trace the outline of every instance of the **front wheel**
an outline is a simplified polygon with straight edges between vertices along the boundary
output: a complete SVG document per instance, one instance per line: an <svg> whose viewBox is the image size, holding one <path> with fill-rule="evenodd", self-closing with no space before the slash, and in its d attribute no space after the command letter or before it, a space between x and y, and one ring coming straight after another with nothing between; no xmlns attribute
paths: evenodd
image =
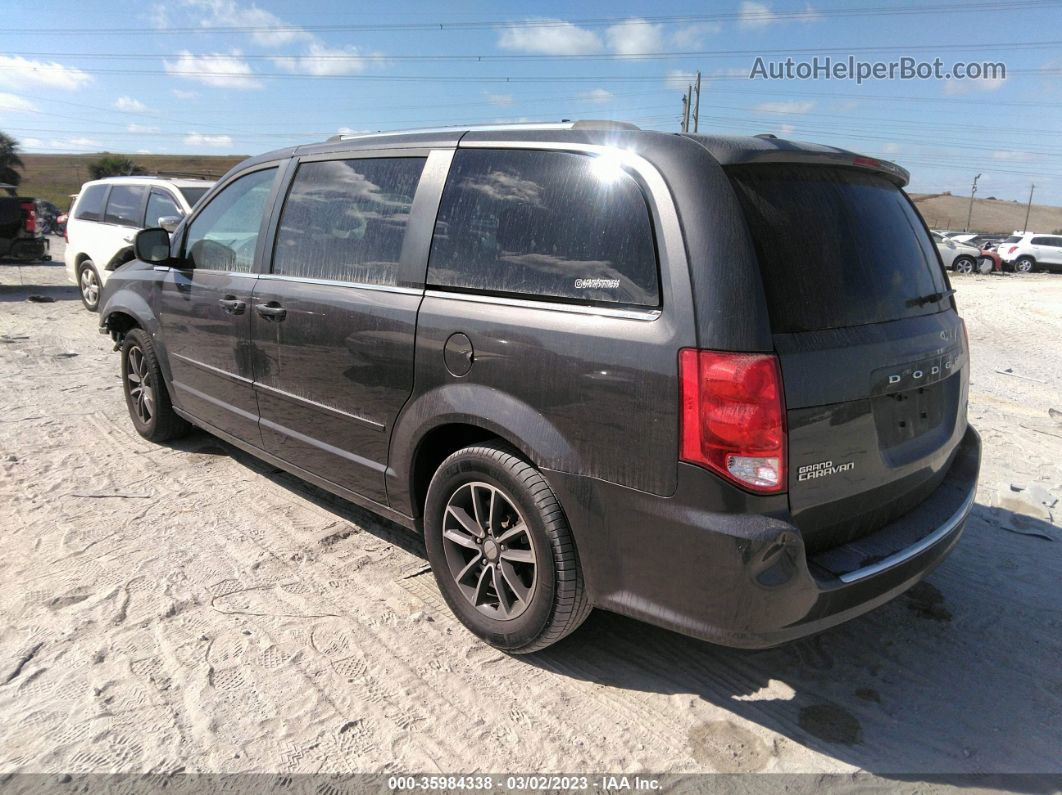
<svg viewBox="0 0 1062 795"><path fill-rule="evenodd" d="M582 623L591 611L571 531L553 492L541 474L505 444L489 442L460 450L444 460L429 485L424 517L426 547L434 576L450 609L469 630L494 647L514 654L538 651L568 635Z"/></svg>
<svg viewBox="0 0 1062 795"><path fill-rule="evenodd" d="M1035 269L1035 261L1032 257L1026 256L1022 256L1017 259L1014 265L1015 271L1019 273L1032 273Z"/></svg>
<svg viewBox="0 0 1062 795"><path fill-rule="evenodd" d="M188 432L191 426L174 411L165 384L155 350L149 335L141 329L133 329L124 337L121 353L121 373L125 397L130 416L137 432L144 438L154 442L164 442L181 436Z"/></svg>
<svg viewBox="0 0 1062 795"><path fill-rule="evenodd" d="M953 267L954 270L959 273L968 274L973 273L975 269L975 262L973 258L964 255L958 257L954 260Z"/></svg>

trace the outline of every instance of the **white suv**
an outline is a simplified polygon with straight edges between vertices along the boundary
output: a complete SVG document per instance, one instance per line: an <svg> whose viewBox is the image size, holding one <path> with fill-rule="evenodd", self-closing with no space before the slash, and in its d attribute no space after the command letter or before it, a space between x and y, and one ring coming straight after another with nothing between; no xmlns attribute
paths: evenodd
<svg viewBox="0 0 1062 795"><path fill-rule="evenodd" d="M84 183L71 211L67 225L65 262L69 280L79 286L83 304L91 311L97 311L102 286L111 272L133 258L133 239L138 229L160 226L160 219L168 217L183 218L214 183L206 180L151 177L112 177Z"/></svg>
<svg viewBox="0 0 1062 795"><path fill-rule="evenodd" d="M1051 235L1027 233L1012 235L999 244L998 252L1004 263L1012 265L1015 271L1025 273L1040 269L1051 271L1062 268L1062 235Z"/></svg>

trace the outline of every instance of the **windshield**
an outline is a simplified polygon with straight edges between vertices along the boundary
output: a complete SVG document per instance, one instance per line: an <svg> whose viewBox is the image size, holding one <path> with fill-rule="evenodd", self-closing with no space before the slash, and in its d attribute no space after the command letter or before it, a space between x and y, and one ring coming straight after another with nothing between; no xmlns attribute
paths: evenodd
<svg viewBox="0 0 1062 795"><path fill-rule="evenodd" d="M940 312L949 306L946 283L936 249L919 215L902 191L882 176L853 169L835 167L773 164L733 167L728 171L741 201L758 256L774 332L796 332L863 325Z"/></svg>
<svg viewBox="0 0 1062 795"><path fill-rule="evenodd" d="M178 189L187 201L190 207L194 207L196 203L209 189L209 187L179 187Z"/></svg>

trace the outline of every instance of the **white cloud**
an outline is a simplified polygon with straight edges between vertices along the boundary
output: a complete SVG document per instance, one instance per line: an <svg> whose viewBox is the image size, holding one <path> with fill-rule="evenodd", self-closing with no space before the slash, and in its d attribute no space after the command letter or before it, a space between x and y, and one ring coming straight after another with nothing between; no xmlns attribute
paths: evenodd
<svg viewBox="0 0 1062 795"><path fill-rule="evenodd" d="M898 154L901 150L901 146L898 144L893 142L889 142L884 144L882 148L884 153L889 154Z"/></svg>
<svg viewBox="0 0 1062 795"><path fill-rule="evenodd" d="M789 124L783 124L779 126L779 132L783 135L789 135L793 133L796 129L795 125Z"/></svg>
<svg viewBox="0 0 1062 795"><path fill-rule="evenodd" d="M144 149L137 149L135 153L137 154L144 155L148 155L153 154L152 150Z"/></svg>
<svg viewBox="0 0 1062 795"><path fill-rule="evenodd" d="M336 132L340 135L355 135L367 133L372 132L369 130L358 130L348 127L344 126L338 128Z"/></svg>
<svg viewBox="0 0 1062 795"><path fill-rule="evenodd" d="M740 28L751 29L760 28L787 20L808 23L817 21L822 18L818 11L808 3L802 12L787 12L785 16L780 16L770 9L770 5L754 0L743 0L739 7L739 15L738 24Z"/></svg>
<svg viewBox="0 0 1062 795"><path fill-rule="evenodd" d="M512 105L514 101L514 97L510 94L497 94L486 92L485 96L488 102L493 105L504 107Z"/></svg>
<svg viewBox="0 0 1062 795"><path fill-rule="evenodd" d="M153 126L147 126L135 123L130 123L127 127L127 131L132 133L149 134L159 133L161 128Z"/></svg>
<svg viewBox="0 0 1062 795"><path fill-rule="evenodd" d="M1026 162L1037 159L1032 153L1026 151L1012 150L997 150L992 153L993 159L1010 162Z"/></svg>
<svg viewBox="0 0 1062 795"><path fill-rule="evenodd" d="M227 135L206 135L195 132L190 132L184 139L185 145L195 147L222 148L232 147L233 142L231 137Z"/></svg>
<svg viewBox="0 0 1062 795"><path fill-rule="evenodd" d="M718 34L722 30L722 26L718 23L705 22L688 25L673 32L671 39L675 47L681 49L688 49L701 46L708 35Z"/></svg>
<svg viewBox="0 0 1062 795"><path fill-rule="evenodd" d="M337 48L330 48L318 42L310 42L306 56L278 56L271 59L280 68L290 72L315 76L342 75L364 72L371 64L381 61L381 56L376 53L362 54L357 47Z"/></svg>
<svg viewBox="0 0 1062 795"><path fill-rule="evenodd" d="M36 148L43 147L45 143L40 139L31 137L22 139L20 143L22 147Z"/></svg>
<svg viewBox="0 0 1062 795"><path fill-rule="evenodd" d="M78 68L65 66L56 62L33 61L20 56L8 56L0 55L0 82L21 86L32 84L73 91L93 81L92 76Z"/></svg>
<svg viewBox="0 0 1062 795"><path fill-rule="evenodd" d="M802 114L809 113L814 107L814 101L772 101L758 104L754 106L753 110L758 113Z"/></svg>
<svg viewBox="0 0 1062 795"><path fill-rule="evenodd" d="M170 74L216 87L242 89L262 89L262 83L253 77L253 72L249 64L241 59L239 50L228 54L214 54L194 55L186 49L179 53L177 62L164 61L165 70Z"/></svg>
<svg viewBox="0 0 1062 795"><path fill-rule="evenodd" d="M223 27L254 28L247 31L256 43L267 46L274 46L312 38L311 35L297 26L291 25L270 12L253 5L242 6L233 0L183 0L183 5L195 9L200 14L199 23L203 28Z"/></svg>
<svg viewBox="0 0 1062 795"><path fill-rule="evenodd" d="M1004 77L995 78L952 80L946 81L944 85L944 94L950 96L959 96L969 94L976 91L989 92L995 91L1002 87L1006 81Z"/></svg>
<svg viewBox="0 0 1062 795"><path fill-rule="evenodd" d="M122 95L114 103L114 107L121 111L136 112L141 113L148 110L147 106L135 98Z"/></svg>
<svg viewBox="0 0 1062 795"><path fill-rule="evenodd" d="M18 96L12 94L0 92L0 110L17 112L22 111L34 111L38 108L31 102Z"/></svg>
<svg viewBox="0 0 1062 795"><path fill-rule="evenodd" d="M779 21L777 17L766 4L752 0L742 0L739 7L739 26L743 28L757 28L764 27Z"/></svg>
<svg viewBox="0 0 1062 795"><path fill-rule="evenodd" d="M602 88L598 88L588 92L583 92L579 94L580 98L595 104L605 104L613 99L613 94L607 90Z"/></svg>
<svg viewBox="0 0 1062 795"><path fill-rule="evenodd" d="M172 93L179 99L186 100L190 100L198 97L198 92L180 89L172 89Z"/></svg>
<svg viewBox="0 0 1062 795"><path fill-rule="evenodd" d="M629 56L634 56L665 51L663 25L651 24L640 18L632 18L606 28L605 37L610 49L618 55Z"/></svg>
<svg viewBox="0 0 1062 795"><path fill-rule="evenodd" d="M675 90L686 91L689 86L695 83L696 79L696 73L682 70L670 70L665 81L667 87Z"/></svg>
<svg viewBox="0 0 1062 795"><path fill-rule="evenodd" d="M539 24L525 25L515 24L501 29L497 45L503 49L551 55L569 55L590 54L598 52L602 49L602 43L598 35L591 31L557 19L527 20L532 23L550 23L546 25Z"/></svg>
<svg viewBox="0 0 1062 795"><path fill-rule="evenodd" d="M75 137L67 139L52 139L49 143L49 148L72 150L103 147L100 142L86 137Z"/></svg>

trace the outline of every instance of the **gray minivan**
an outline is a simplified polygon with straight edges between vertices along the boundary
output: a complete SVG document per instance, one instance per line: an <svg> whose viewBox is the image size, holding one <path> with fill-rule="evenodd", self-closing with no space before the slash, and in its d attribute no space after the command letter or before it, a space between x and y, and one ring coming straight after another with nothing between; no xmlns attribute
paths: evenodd
<svg viewBox="0 0 1062 795"><path fill-rule="evenodd" d="M946 274L925 224L902 190L909 175L896 165L833 148L766 137L731 138L652 132L606 121L344 136L251 158L225 175L172 235L155 228L138 233L135 260L112 274L102 298L101 329L116 340L130 417L140 435L162 443L195 426L423 535L432 568L449 607L473 633L507 652L533 652L567 635L597 606L728 646L767 647L835 625L888 601L923 578L956 544L974 499L980 456L979 435L967 424L968 345Z"/></svg>

